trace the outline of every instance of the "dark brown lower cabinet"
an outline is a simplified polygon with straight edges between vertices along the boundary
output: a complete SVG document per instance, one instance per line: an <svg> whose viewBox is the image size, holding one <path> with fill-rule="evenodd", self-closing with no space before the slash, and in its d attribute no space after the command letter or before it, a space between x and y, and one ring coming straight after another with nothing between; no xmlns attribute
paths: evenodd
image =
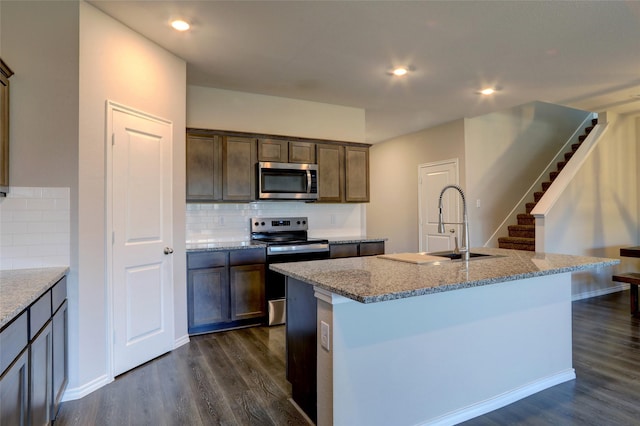
<svg viewBox="0 0 640 426"><path fill-rule="evenodd" d="M15 361L11 367L0 376L0 425L27 425L28 417L28 385L29 363L29 352L26 348Z"/></svg>
<svg viewBox="0 0 640 426"><path fill-rule="evenodd" d="M222 251L192 252L187 254L188 324L188 334L197 334L256 324L262 324L266 322L265 272L266 252L264 248Z"/></svg>
<svg viewBox="0 0 640 426"><path fill-rule="evenodd" d="M65 299L54 315L52 321L53 345L52 349L53 353L52 371L53 397L51 418L55 419L59 409L60 403L68 382L68 359L67 355L68 351L68 304Z"/></svg>
<svg viewBox="0 0 640 426"><path fill-rule="evenodd" d="M312 285L287 277L286 292L287 296L286 311L286 376L292 387L292 398L314 423L317 421L317 356L316 351L317 331L316 327L317 319L317 303Z"/></svg>
<svg viewBox="0 0 640 426"><path fill-rule="evenodd" d="M330 244L330 258L340 258L349 257L368 256L377 255L385 253L385 245L384 241L363 241L359 242L338 244Z"/></svg>
<svg viewBox="0 0 640 426"><path fill-rule="evenodd" d="M49 321L33 340L30 346L30 360L29 364L30 370L30 425L43 425L50 424L51 420L52 392L52 338L53 338L51 321Z"/></svg>
<svg viewBox="0 0 640 426"><path fill-rule="evenodd" d="M55 420L59 404L68 381L68 319L66 295L66 276L65 276L0 331L0 425L49 425Z"/></svg>
<svg viewBox="0 0 640 426"><path fill-rule="evenodd" d="M230 266L230 294L231 316L231 321L245 320L255 318L263 318L265 315L265 264L256 264L252 265Z"/></svg>

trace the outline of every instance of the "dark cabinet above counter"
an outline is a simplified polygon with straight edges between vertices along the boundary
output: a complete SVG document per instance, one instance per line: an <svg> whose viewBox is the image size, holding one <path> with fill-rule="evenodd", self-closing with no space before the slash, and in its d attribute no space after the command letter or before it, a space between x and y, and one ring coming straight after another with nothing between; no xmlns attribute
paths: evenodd
<svg viewBox="0 0 640 426"><path fill-rule="evenodd" d="M369 202L369 144L300 138L259 134L188 128L186 140L186 202L256 202L257 180L256 166L259 161L304 164L317 164L319 169L318 202L337 203L358 203Z"/></svg>

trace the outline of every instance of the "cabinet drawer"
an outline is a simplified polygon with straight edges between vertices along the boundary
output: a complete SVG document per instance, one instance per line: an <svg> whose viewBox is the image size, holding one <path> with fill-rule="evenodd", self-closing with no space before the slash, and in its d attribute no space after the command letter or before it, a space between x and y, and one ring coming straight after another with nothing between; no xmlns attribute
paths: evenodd
<svg viewBox="0 0 640 426"><path fill-rule="evenodd" d="M52 289L52 311L55 313L65 300L67 297L67 285L66 276L60 280L56 283Z"/></svg>
<svg viewBox="0 0 640 426"><path fill-rule="evenodd" d="M262 248L257 249L248 249L236 250L230 251L230 266L234 266L266 263L266 249Z"/></svg>
<svg viewBox="0 0 640 426"><path fill-rule="evenodd" d="M6 327L0 334L0 376L5 370L28 344L28 316L26 310Z"/></svg>
<svg viewBox="0 0 640 426"><path fill-rule="evenodd" d="M360 256L368 256L375 255L384 254L384 242L361 242L360 245L360 253L359 251Z"/></svg>
<svg viewBox="0 0 640 426"><path fill-rule="evenodd" d="M211 268L218 267L222 267L226 266L227 252L204 252L200 253L189 253L187 256L187 268L190 269Z"/></svg>
<svg viewBox="0 0 640 426"><path fill-rule="evenodd" d="M30 339L32 339L46 323L51 317L51 292L48 291L29 307L30 319L29 321Z"/></svg>
<svg viewBox="0 0 640 426"><path fill-rule="evenodd" d="M330 244L330 258L356 257L358 256L358 243L348 244Z"/></svg>

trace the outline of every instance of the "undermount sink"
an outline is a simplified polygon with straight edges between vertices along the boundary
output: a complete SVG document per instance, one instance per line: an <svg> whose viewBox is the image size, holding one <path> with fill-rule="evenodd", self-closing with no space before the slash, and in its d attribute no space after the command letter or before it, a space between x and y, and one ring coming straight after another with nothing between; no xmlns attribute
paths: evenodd
<svg viewBox="0 0 640 426"><path fill-rule="evenodd" d="M450 251L442 251L440 252L435 252L425 253L426 255L442 257L446 257L452 260L458 260L462 259L462 253L454 253ZM475 258L496 257L488 254L475 253L471 252L469 255L470 259L471 260Z"/></svg>

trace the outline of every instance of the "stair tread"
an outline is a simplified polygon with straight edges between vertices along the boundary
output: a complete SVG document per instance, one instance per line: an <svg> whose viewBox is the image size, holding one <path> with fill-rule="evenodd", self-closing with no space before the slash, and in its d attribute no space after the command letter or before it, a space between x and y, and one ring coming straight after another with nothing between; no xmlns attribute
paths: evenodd
<svg viewBox="0 0 640 426"><path fill-rule="evenodd" d="M510 242L529 243L535 243L535 238L527 237L499 237L498 240L500 242Z"/></svg>
<svg viewBox="0 0 640 426"><path fill-rule="evenodd" d="M526 230L535 229L535 225L527 224L522 225L518 224L516 225L508 225L508 228L513 229L517 229Z"/></svg>

